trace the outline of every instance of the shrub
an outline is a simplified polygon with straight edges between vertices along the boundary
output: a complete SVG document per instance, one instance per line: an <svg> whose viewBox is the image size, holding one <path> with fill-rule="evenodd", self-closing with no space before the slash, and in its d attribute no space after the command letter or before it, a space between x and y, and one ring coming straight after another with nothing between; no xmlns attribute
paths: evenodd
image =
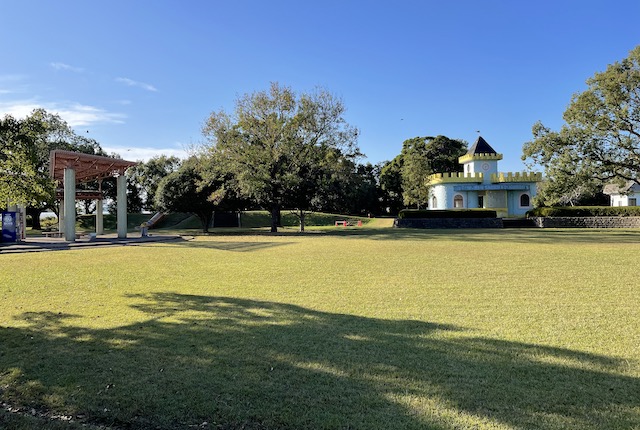
<svg viewBox="0 0 640 430"><path fill-rule="evenodd" d="M603 206L574 206L572 207L539 207L527 212L527 217L586 217L609 216L619 216L623 217L636 216L640 216L640 206L623 207Z"/></svg>
<svg viewBox="0 0 640 430"><path fill-rule="evenodd" d="M463 209L441 210L422 210L404 209L399 212L398 218L403 219L430 218L497 218L497 214L495 210L487 209Z"/></svg>
<svg viewBox="0 0 640 430"><path fill-rule="evenodd" d="M58 222L58 221L57 217L50 216L41 220L41 226L43 230L49 231L55 228L57 228Z"/></svg>

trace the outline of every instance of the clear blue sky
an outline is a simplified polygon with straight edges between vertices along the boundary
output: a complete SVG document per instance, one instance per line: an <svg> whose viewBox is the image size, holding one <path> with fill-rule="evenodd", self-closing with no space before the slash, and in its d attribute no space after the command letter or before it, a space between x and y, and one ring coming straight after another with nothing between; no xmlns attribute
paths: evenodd
<svg viewBox="0 0 640 430"><path fill-rule="evenodd" d="M372 163L394 158L406 138L441 134L473 143L478 131L504 158L499 170L523 170L520 159L522 144L531 138L531 126L538 120L556 130L562 125L562 114L574 93L586 89L585 80L608 65L624 58L640 41L640 1L547 0L395 1L264 1L145 1L141 0L71 1L0 0L0 38L3 46L0 64L0 112L20 116L39 106L58 113L78 131L96 139L105 148L132 160L158 152L172 153L202 141L201 126L212 110L232 110L238 95L268 88L273 80L304 93L319 85L342 98L348 109L346 119L361 130L359 146Z"/></svg>

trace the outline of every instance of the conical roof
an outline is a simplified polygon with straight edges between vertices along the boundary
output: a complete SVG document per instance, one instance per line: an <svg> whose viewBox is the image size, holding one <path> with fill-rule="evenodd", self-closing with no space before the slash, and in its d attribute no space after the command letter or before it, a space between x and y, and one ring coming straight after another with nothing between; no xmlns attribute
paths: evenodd
<svg viewBox="0 0 640 430"><path fill-rule="evenodd" d="M467 153L468 155L485 154L498 154L480 135L475 143L470 148Z"/></svg>

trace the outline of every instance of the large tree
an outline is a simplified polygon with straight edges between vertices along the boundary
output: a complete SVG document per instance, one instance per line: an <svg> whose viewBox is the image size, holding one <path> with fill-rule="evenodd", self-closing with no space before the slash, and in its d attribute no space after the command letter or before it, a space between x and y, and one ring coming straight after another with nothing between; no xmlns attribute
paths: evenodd
<svg viewBox="0 0 640 430"><path fill-rule="evenodd" d="M0 149L5 155L0 156L0 161L18 163L22 166L22 172L19 176L13 175L5 177L4 181L7 187L12 188L14 196L19 189L25 190L19 202L27 204L27 214L33 218L33 229L40 229L39 219L40 213L48 208L54 209L55 189L49 174L50 151L54 149L62 149L97 155L106 155L99 145L95 140L75 133L63 119L42 109L36 109L29 115L21 120L8 115L0 120ZM28 179L27 187L22 187Z"/></svg>
<svg viewBox="0 0 640 430"><path fill-rule="evenodd" d="M207 166L199 157L191 157L183 162L179 169L166 175L159 183L155 193L155 206L158 210L191 213L198 217L201 222L203 231L207 232L213 218L213 211L221 207L226 195L226 189L223 182L219 180L214 180L208 176Z"/></svg>
<svg viewBox="0 0 640 430"><path fill-rule="evenodd" d="M232 173L242 194L255 200L258 204L271 212L271 232L277 231L280 210L284 205L294 204L298 210L307 210L313 198L318 194L322 184L317 178L325 175L328 166L326 162L335 151L339 151L341 157L352 158L358 155L356 143L358 131L345 122L343 116L346 108L340 100L321 88L311 93L298 95L287 87L272 82L270 89L245 95L237 100L232 115L223 111L211 113L202 132L211 142L210 149L214 162L224 166L224 170Z"/></svg>
<svg viewBox="0 0 640 430"><path fill-rule="evenodd" d="M451 139L445 136L440 135L435 137L415 137L404 141L401 153L391 162L387 164L383 170L383 185L389 187L389 191L397 193L398 179L401 183L403 203L407 206L415 205L419 207L427 205L429 193L429 189L426 182L428 176L434 173L461 171L458 160L460 156L464 155L467 149L467 145L465 141L458 139Z"/></svg>
<svg viewBox="0 0 640 430"><path fill-rule="evenodd" d="M47 193L46 189L50 187L40 181L40 177L25 153L18 148L9 149L5 147L0 148L0 208L7 208L12 205L21 204L25 205L30 204L37 204L39 200L33 196L40 195L44 195Z"/></svg>
<svg viewBox="0 0 640 430"><path fill-rule="evenodd" d="M178 170L181 164L181 159L177 157L173 156L160 155L152 158L145 162L140 163L128 169L126 174L131 195L139 196L141 209L152 211L157 211L158 209L155 204L155 195L159 184L162 179L168 175Z"/></svg>
<svg viewBox="0 0 640 430"><path fill-rule="evenodd" d="M402 181L402 171L403 157L401 153L391 161L387 161L383 163L380 173L380 186L382 197L382 205L386 213L396 214L404 207Z"/></svg>
<svg viewBox="0 0 640 430"><path fill-rule="evenodd" d="M596 73L587 82L588 88L584 91L574 95L563 116L565 123L559 131L552 131L539 122L533 126L533 140L524 144L522 158L532 167L536 165L542 166L551 185L543 188L541 199L550 203L570 200L573 184L582 186L583 193L592 194L606 182L612 180L630 180L640 184L640 45L630 52L628 57L607 67L605 71ZM570 187L562 186L562 181Z"/></svg>

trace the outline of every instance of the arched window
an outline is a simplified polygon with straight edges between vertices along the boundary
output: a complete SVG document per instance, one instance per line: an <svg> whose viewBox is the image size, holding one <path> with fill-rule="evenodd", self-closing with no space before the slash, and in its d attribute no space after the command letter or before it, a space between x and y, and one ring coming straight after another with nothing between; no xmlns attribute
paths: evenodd
<svg viewBox="0 0 640 430"><path fill-rule="evenodd" d="M434 195L432 198L432 209L437 209L437 199Z"/></svg>
<svg viewBox="0 0 640 430"><path fill-rule="evenodd" d="M458 194L454 196L454 208L462 208L464 207L464 203L463 196L459 194Z"/></svg>
<svg viewBox="0 0 640 430"><path fill-rule="evenodd" d="M523 207L529 207L530 205L530 196L527 194L522 194L520 197L520 206Z"/></svg>

